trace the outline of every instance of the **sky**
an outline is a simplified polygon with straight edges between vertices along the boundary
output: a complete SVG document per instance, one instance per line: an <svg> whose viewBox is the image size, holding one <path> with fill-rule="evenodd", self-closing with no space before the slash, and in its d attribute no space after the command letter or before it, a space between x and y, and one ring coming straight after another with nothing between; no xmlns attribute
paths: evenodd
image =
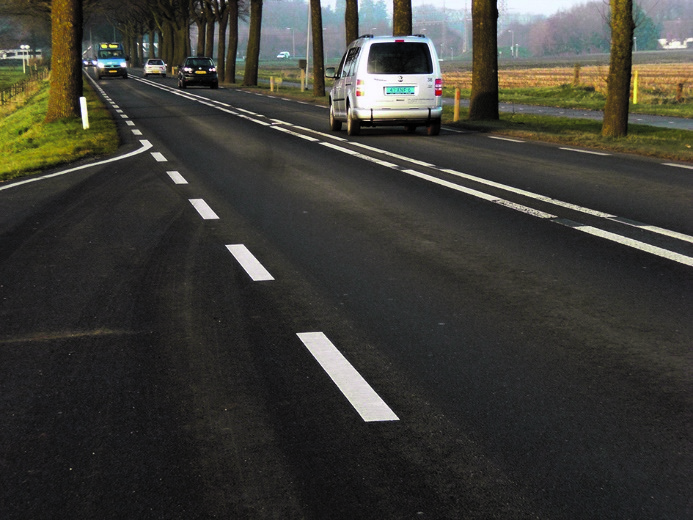
<svg viewBox="0 0 693 520"><path fill-rule="evenodd" d="M509 12L514 14L521 13L538 14L551 15L561 10L567 10L574 6L586 3L591 0L506 0L506 5ZM441 6L445 3L445 8L458 9L471 8L471 0L412 0L412 5L431 4ZM385 2L390 4L389 0Z"/></svg>
<svg viewBox="0 0 693 520"><path fill-rule="evenodd" d="M505 0L508 12L514 14L540 14L548 16L562 10L568 10L574 6L583 4L593 0ZM471 9L471 0L412 0L412 6L428 4L432 4L439 7L444 7L456 10ZM331 5L333 8L336 0L322 0L322 5ZM391 0L385 0L386 5L391 6Z"/></svg>
<svg viewBox="0 0 693 520"><path fill-rule="evenodd" d="M506 5L510 13L525 13L551 15L561 10L567 10L574 6L585 3L589 0L506 0ZM458 3L463 0L449 0Z"/></svg>

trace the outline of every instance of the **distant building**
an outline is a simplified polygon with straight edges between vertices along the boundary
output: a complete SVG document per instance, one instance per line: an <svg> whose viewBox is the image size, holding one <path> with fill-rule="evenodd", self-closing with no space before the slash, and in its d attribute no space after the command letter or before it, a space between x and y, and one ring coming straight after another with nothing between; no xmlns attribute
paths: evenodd
<svg viewBox="0 0 693 520"><path fill-rule="evenodd" d="M680 40L674 39L672 40L668 40L665 38L658 39L658 42L661 48L667 50L674 50L693 49L693 37Z"/></svg>

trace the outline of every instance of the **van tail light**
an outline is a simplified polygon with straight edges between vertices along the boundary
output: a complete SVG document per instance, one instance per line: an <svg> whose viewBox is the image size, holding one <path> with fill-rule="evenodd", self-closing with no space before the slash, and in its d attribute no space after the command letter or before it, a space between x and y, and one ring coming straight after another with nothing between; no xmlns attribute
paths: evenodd
<svg viewBox="0 0 693 520"><path fill-rule="evenodd" d="M439 78L435 80L435 96L442 96L443 88L443 79Z"/></svg>
<svg viewBox="0 0 693 520"><path fill-rule="evenodd" d="M356 96L359 97L364 95L365 94L364 90L365 82L364 80L357 80L356 87Z"/></svg>

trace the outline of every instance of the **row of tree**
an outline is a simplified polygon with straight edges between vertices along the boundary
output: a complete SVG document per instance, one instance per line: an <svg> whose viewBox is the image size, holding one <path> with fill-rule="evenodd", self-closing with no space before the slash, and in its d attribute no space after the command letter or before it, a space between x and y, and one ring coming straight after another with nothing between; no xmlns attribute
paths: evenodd
<svg viewBox="0 0 693 520"><path fill-rule="evenodd" d="M247 86L257 85L263 8L263 0L0 0L0 13L19 15L50 14L52 34L52 64L51 85L47 121L79 116L79 98L82 94L81 59L84 16L106 16L125 36L125 43L132 51L145 48L142 44L145 33L149 35L149 43L154 42L154 32L159 34L159 53L169 63L182 63L190 53L190 26L195 23L198 28L198 52L211 55L216 40L219 74L225 81L235 82L235 69L238 40L238 20L244 17L249 17L249 32L243 84ZM498 0L472 0L473 75L469 118L474 119L498 119ZM624 136L627 132L634 23L633 0L610 0L611 57L603 135ZM320 97L325 96L322 9L320 0L309 0L313 46L313 93ZM392 21L393 35L412 35L412 0L392 0ZM359 0L344 0L345 44L359 36ZM215 39L216 27L220 31ZM227 27L229 38L226 42Z"/></svg>

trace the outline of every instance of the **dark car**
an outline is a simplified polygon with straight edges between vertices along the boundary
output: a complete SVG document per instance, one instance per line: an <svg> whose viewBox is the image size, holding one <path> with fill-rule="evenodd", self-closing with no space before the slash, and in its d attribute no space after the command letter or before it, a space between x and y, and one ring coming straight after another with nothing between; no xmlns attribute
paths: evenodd
<svg viewBox="0 0 693 520"><path fill-rule="evenodd" d="M218 77L216 68L212 58L206 57L188 57L178 71L178 87L182 89L192 85L201 85L208 86L214 89L218 87Z"/></svg>

